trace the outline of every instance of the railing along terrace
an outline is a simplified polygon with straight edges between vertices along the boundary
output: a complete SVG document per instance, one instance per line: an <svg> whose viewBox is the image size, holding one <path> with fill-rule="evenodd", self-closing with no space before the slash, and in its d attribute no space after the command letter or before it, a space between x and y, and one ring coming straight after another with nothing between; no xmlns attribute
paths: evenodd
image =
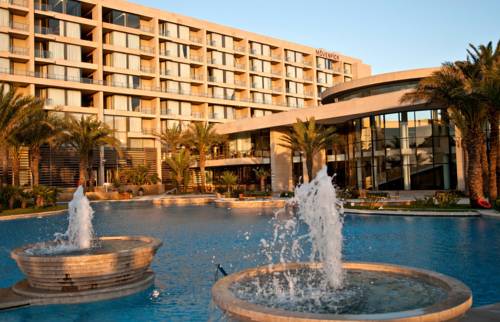
<svg viewBox="0 0 500 322"><path fill-rule="evenodd" d="M0 3L4 3L17 6L24 7L28 7L28 0L0 0Z"/></svg>
<svg viewBox="0 0 500 322"><path fill-rule="evenodd" d="M46 79L52 79L66 81L77 82L85 84L90 84L107 86L121 88L125 88L155 92L178 94L200 97L224 99L241 102L250 103L256 102L250 98L236 98L236 96L220 96L208 94L204 92L199 92L197 93L189 91L183 91L153 86L148 86L125 83L104 80L100 80L84 77L71 77L63 75L45 73L20 70L15 70L8 68L0 68L0 74L5 74L19 76L32 77ZM288 104L285 102L275 102L270 105L285 107L297 107L294 105ZM203 76L199 75L191 75L191 80L203 80ZM44 56L51 56L46 54L48 51L37 51L37 57ZM282 89L272 89L280 92ZM46 53L41 55L40 52Z"/></svg>

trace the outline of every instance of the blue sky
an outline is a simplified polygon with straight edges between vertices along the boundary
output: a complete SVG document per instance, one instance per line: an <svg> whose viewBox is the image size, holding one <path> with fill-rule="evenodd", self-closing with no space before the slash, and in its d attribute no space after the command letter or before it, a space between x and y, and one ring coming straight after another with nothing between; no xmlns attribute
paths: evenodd
<svg viewBox="0 0 500 322"><path fill-rule="evenodd" d="M295 0L259 0L245 1L215 0L188 0L176 1L130 0L137 3L218 23L319 48L323 48L359 58L371 65L373 73L380 73L406 69L437 66L443 62L465 58L468 43L478 44L500 40L500 0L384 0L380 1L362 0L357 1L317 0L313 1Z"/></svg>

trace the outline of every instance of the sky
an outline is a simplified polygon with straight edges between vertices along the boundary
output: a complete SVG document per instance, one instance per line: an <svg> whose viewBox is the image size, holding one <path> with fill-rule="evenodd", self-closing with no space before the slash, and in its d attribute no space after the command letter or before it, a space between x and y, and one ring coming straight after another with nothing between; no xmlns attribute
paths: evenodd
<svg viewBox="0 0 500 322"><path fill-rule="evenodd" d="M129 0L140 4L266 35L317 48L322 48L358 58L371 66L374 74L407 69L431 67L437 66L446 61L465 59L468 43L483 44L492 41L496 44L500 37L500 0L362 0L354 1L342 0L253 0L249 1L219 0L187 0L177 1Z"/></svg>

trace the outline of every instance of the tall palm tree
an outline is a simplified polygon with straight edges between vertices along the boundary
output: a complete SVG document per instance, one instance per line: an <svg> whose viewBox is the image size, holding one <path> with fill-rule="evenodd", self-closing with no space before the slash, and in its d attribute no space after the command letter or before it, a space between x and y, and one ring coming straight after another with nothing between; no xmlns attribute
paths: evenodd
<svg viewBox="0 0 500 322"><path fill-rule="evenodd" d="M53 113L47 112L42 109L38 109L37 111L24 119L23 124L15 136L16 140L29 149L30 167L32 178L31 182L33 187L39 185L39 166L41 158L41 146L45 144L53 144L63 134L64 120L62 118Z"/></svg>
<svg viewBox="0 0 500 322"><path fill-rule="evenodd" d="M165 146L167 151L167 153L171 153L179 149L180 145L182 144L183 138L183 134L180 125L175 126L177 127L168 128L168 127L165 129L160 133L154 135L160 140L161 144Z"/></svg>
<svg viewBox="0 0 500 322"><path fill-rule="evenodd" d="M192 123L186 132L183 136L183 141L186 145L195 150L199 157L198 164L200 169L201 187L202 192L205 192L206 180L205 168L207 155L213 147L224 142L226 140L225 136L220 135L216 133L213 127L213 123L203 122L198 122L196 123Z"/></svg>
<svg viewBox="0 0 500 322"><path fill-rule="evenodd" d="M262 167L260 167L253 170L257 178L259 179L260 183L260 189L261 191L265 191L265 181L270 174L269 171Z"/></svg>
<svg viewBox="0 0 500 322"><path fill-rule="evenodd" d="M8 89L5 84L0 84L0 148L3 154L2 163L2 175L0 178L0 185L5 184L8 165L8 139L16 133L20 129L20 125L23 120L38 109L43 108L43 101L37 98L30 96L24 96L16 92L16 88L11 85Z"/></svg>
<svg viewBox="0 0 500 322"><path fill-rule="evenodd" d="M403 102L410 102L424 104L429 104L436 107L447 108L449 112L450 118L460 131L466 148L466 153L468 158L467 175L468 185L471 204L475 204L484 197L481 158L481 145L483 134L483 127L486 121L487 115L487 109L482 105L477 103L479 99L476 91L477 73L477 68L471 62L456 62L454 63L446 63L442 65L441 69L435 72L430 76L421 80L415 90L404 95L401 100Z"/></svg>
<svg viewBox="0 0 500 322"><path fill-rule="evenodd" d="M336 139L335 129L332 127L326 127L316 124L315 118L312 117L303 121L297 118L297 122L293 124L291 132L285 135L282 140L286 143L279 144L294 151L298 151L304 155L306 159L306 164L308 179L312 181L313 175L313 158L332 141Z"/></svg>
<svg viewBox="0 0 500 322"><path fill-rule="evenodd" d="M193 162L193 159L188 149L181 149L176 153L175 153L170 157L166 158L165 161L170 168L172 172L172 176L176 182L177 188L179 192L183 186L182 191L186 191L189 179L189 169Z"/></svg>
<svg viewBox="0 0 500 322"><path fill-rule="evenodd" d="M497 162L500 145L499 140L500 136L499 130L500 108L500 40L494 49L491 41L486 45L481 45L477 47L471 44L468 53L468 59L479 68L480 72L479 74L478 91L481 97L482 101L488 107L488 121L490 125L490 150L487 158L489 165L486 170L488 175L488 188L490 200L496 200L498 195L497 174Z"/></svg>
<svg viewBox="0 0 500 322"><path fill-rule="evenodd" d="M79 185L86 185L87 180L90 180L90 185L92 186L91 169L94 156L94 150L102 146L109 146L115 149L120 153L120 141L114 137L114 131L106 124L98 120L93 116L82 117L79 119L69 116L66 121L64 133L62 137L62 142L67 144L77 151L80 160L79 165Z"/></svg>

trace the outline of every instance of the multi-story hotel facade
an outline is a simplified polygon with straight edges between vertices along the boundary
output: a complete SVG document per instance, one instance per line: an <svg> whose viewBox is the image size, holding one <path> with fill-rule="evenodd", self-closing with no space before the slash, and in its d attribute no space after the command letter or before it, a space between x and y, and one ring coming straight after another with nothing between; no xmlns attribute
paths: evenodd
<svg viewBox="0 0 500 322"><path fill-rule="evenodd" d="M334 85L368 76L371 72L370 67L358 59L249 32L118 0L0 0L0 81L15 86L19 92L36 96L45 100L45 109L59 113L69 113L77 117L93 115L114 129L126 152L121 158L103 148L94 162L95 173L99 184L110 181L116 169L146 163L151 171L165 177L166 171L162 164L164 156L159 140L153 135L166 128L180 125L184 129L189 123L201 121L219 123L254 120L281 112L320 106L322 93ZM49 185L74 186L76 179L77 160L71 151L46 147L43 152L43 161L41 167L41 183ZM257 158L269 158L268 150L262 148L259 156L252 144L267 147L269 136L254 133L231 134L231 141L218 158L242 156L242 166ZM25 174L22 178L23 183L30 181L26 161L20 165ZM211 166L218 167L218 160L213 160Z"/></svg>

